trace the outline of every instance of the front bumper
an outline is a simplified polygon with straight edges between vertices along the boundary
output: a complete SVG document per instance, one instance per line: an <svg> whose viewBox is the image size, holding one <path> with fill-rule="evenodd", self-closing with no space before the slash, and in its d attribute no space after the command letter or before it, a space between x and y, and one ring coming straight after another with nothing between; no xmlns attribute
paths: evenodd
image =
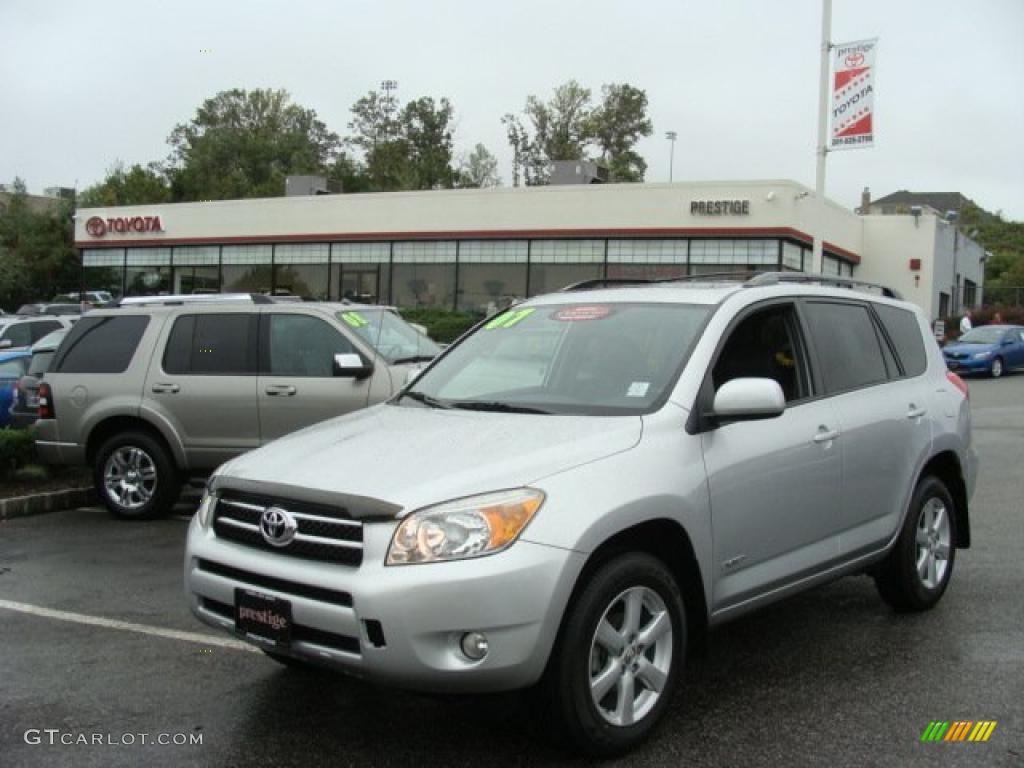
<svg viewBox="0 0 1024 768"><path fill-rule="evenodd" d="M324 665L361 677L411 689L447 692L477 692L507 690L529 686L541 677L571 591L585 561L585 555L567 550L521 541L499 554L458 562L386 567L382 563L395 523L367 523L364 527L364 561L358 568L291 557L219 539L194 519L189 529L185 561L185 580L193 614L205 623L237 635L233 617L234 591L238 586L288 600L292 608L293 638L288 648L279 648L253 636L238 636L258 647ZM486 657L472 662L460 651L459 639L467 631L484 632L490 645Z"/></svg>
<svg viewBox="0 0 1024 768"><path fill-rule="evenodd" d="M987 373L991 367L992 358L988 357L979 359L968 358L964 359L953 359L945 357L946 366L949 370L958 374Z"/></svg>

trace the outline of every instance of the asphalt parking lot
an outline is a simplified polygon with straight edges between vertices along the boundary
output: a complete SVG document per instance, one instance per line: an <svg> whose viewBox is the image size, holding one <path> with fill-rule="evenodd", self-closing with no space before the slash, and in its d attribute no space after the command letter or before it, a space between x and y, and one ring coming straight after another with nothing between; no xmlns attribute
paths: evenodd
<svg viewBox="0 0 1024 768"><path fill-rule="evenodd" d="M526 694L465 698L437 698L401 693L334 676L291 672L224 636L217 636L190 617L182 589L182 555L188 505L182 515L146 524L115 523L102 509L84 509L0 523L0 766L236 766L581 765L544 731ZM972 509L973 548L959 553L951 586L937 609L924 615L897 617L883 605L868 577L846 578L714 631L707 654L690 662L683 690L652 740L619 763L631 766L843 766L1024 765L1024 374L970 383L982 470ZM932 720L997 721L987 743L921 743L922 733Z"/></svg>

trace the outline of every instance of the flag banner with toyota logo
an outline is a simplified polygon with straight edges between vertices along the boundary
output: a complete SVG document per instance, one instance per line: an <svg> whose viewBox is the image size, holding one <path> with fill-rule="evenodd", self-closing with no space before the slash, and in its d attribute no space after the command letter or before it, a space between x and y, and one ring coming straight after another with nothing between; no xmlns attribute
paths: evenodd
<svg viewBox="0 0 1024 768"><path fill-rule="evenodd" d="M874 142L874 110L873 103L875 83L875 60L878 38L839 44L833 46L833 75L831 117L831 131L830 150L871 147Z"/></svg>

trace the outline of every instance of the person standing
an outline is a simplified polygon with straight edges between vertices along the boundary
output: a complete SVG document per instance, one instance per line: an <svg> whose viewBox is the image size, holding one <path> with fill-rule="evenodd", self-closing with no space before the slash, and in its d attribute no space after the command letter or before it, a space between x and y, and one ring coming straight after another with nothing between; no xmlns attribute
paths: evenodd
<svg viewBox="0 0 1024 768"><path fill-rule="evenodd" d="M973 329L971 328L974 326L972 325L971 314L970 310L966 310L960 324L960 334L962 335Z"/></svg>

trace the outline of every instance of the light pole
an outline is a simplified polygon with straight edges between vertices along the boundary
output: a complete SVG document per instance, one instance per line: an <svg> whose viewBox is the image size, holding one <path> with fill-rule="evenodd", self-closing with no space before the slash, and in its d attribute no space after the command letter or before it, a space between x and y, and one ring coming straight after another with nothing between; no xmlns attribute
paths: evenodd
<svg viewBox="0 0 1024 768"><path fill-rule="evenodd" d="M385 140L388 140L391 126L391 114L395 106L395 101L394 92L397 91L398 83L396 80L388 79L381 82L381 88L384 92L383 109L385 116Z"/></svg>
<svg viewBox="0 0 1024 768"><path fill-rule="evenodd" d="M674 147L677 137L677 131L667 131L665 135L666 139L670 142L670 171L669 178L670 184L673 180L674 170Z"/></svg>

